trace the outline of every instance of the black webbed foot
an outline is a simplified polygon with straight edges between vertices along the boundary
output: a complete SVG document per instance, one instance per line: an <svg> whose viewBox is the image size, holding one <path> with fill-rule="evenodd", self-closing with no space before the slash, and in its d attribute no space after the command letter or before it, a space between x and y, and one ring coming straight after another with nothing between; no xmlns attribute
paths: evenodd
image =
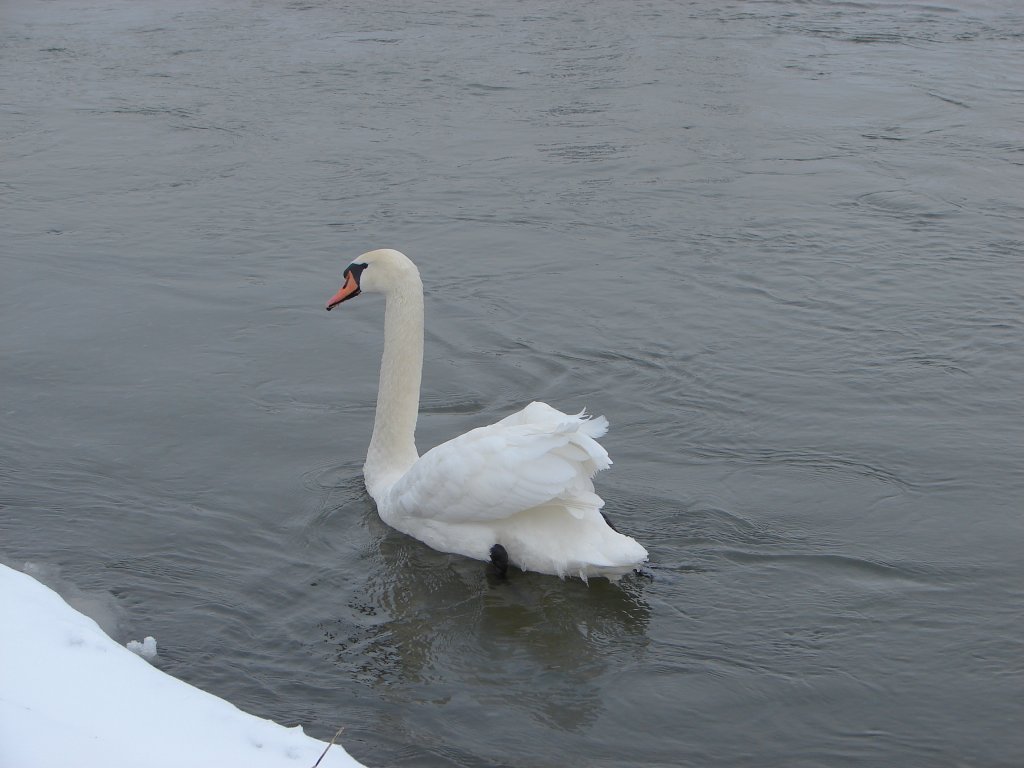
<svg viewBox="0 0 1024 768"><path fill-rule="evenodd" d="M499 544L494 544L490 550L490 561L496 572L499 578L505 578L509 567L509 559L507 551L503 545Z"/></svg>

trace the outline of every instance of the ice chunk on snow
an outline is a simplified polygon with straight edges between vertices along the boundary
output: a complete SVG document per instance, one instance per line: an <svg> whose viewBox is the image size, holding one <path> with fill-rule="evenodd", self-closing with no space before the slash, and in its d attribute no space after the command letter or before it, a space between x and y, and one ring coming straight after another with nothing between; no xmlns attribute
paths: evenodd
<svg viewBox="0 0 1024 768"><path fill-rule="evenodd" d="M131 640L125 645L129 650L148 661L153 661L157 655L157 644L155 639L151 636L146 636L142 642Z"/></svg>

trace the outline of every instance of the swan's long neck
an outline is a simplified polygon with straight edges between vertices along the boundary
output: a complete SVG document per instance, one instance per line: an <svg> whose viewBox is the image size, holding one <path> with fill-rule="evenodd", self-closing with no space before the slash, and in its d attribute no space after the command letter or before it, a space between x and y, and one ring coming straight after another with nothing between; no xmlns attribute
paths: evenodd
<svg viewBox="0 0 1024 768"><path fill-rule="evenodd" d="M415 270L401 285L392 290L386 301L384 343L374 427L364 467L364 476L367 489L373 498L379 500L389 487L409 469L418 457L414 439L418 413L423 360L424 328L424 306L421 280Z"/></svg>

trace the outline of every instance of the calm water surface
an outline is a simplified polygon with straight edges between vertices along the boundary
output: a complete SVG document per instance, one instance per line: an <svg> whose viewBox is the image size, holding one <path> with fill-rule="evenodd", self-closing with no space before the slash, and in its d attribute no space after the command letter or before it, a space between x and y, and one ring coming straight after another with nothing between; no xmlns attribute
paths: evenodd
<svg viewBox="0 0 1024 768"><path fill-rule="evenodd" d="M155 635L162 668L252 711L327 738L342 724L345 748L370 766L1018 766L1024 763L1024 41L1024 10L1015 0L907 2L382 3L11 0L0 7L0 415L0 560L35 563L104 618L117 640ZM321 309L351 257L376 246L400 247L419 262L427 289L428 330L420 450L536 400L608 415L614 468L597 479L612 519L651 549L650 577L590 584L519 574L505 583L489 581L480 564L436 553L380 524L359 473L372 422L383 311L372 297L328 315Z"/></svg>

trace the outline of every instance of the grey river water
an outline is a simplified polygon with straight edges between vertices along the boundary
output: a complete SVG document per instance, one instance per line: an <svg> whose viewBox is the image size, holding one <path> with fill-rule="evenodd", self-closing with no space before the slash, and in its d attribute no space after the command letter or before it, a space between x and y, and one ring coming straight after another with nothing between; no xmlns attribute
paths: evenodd
<svg viewBox="0 0 1024 768"><path fill-rule="evenodd" d="M156 636L161 668L258 714L328 739L342 725L344 747L368 766L1022 766L1024 754L1024 5L1012 0L927 2L430 2L5 0L0 22L0 561L35 568L102 617L116 640ZM382 245L402 249L419 263L427 290L427 356L418 440L422 450L534 400L607 415L613 468L596 479L612 519L651 550L650 576L584 583L518 573L498 583L476 562L436 553L382 525L359 474L372 423L383 311L375 296L323 312L351 258Z"/></svg>

